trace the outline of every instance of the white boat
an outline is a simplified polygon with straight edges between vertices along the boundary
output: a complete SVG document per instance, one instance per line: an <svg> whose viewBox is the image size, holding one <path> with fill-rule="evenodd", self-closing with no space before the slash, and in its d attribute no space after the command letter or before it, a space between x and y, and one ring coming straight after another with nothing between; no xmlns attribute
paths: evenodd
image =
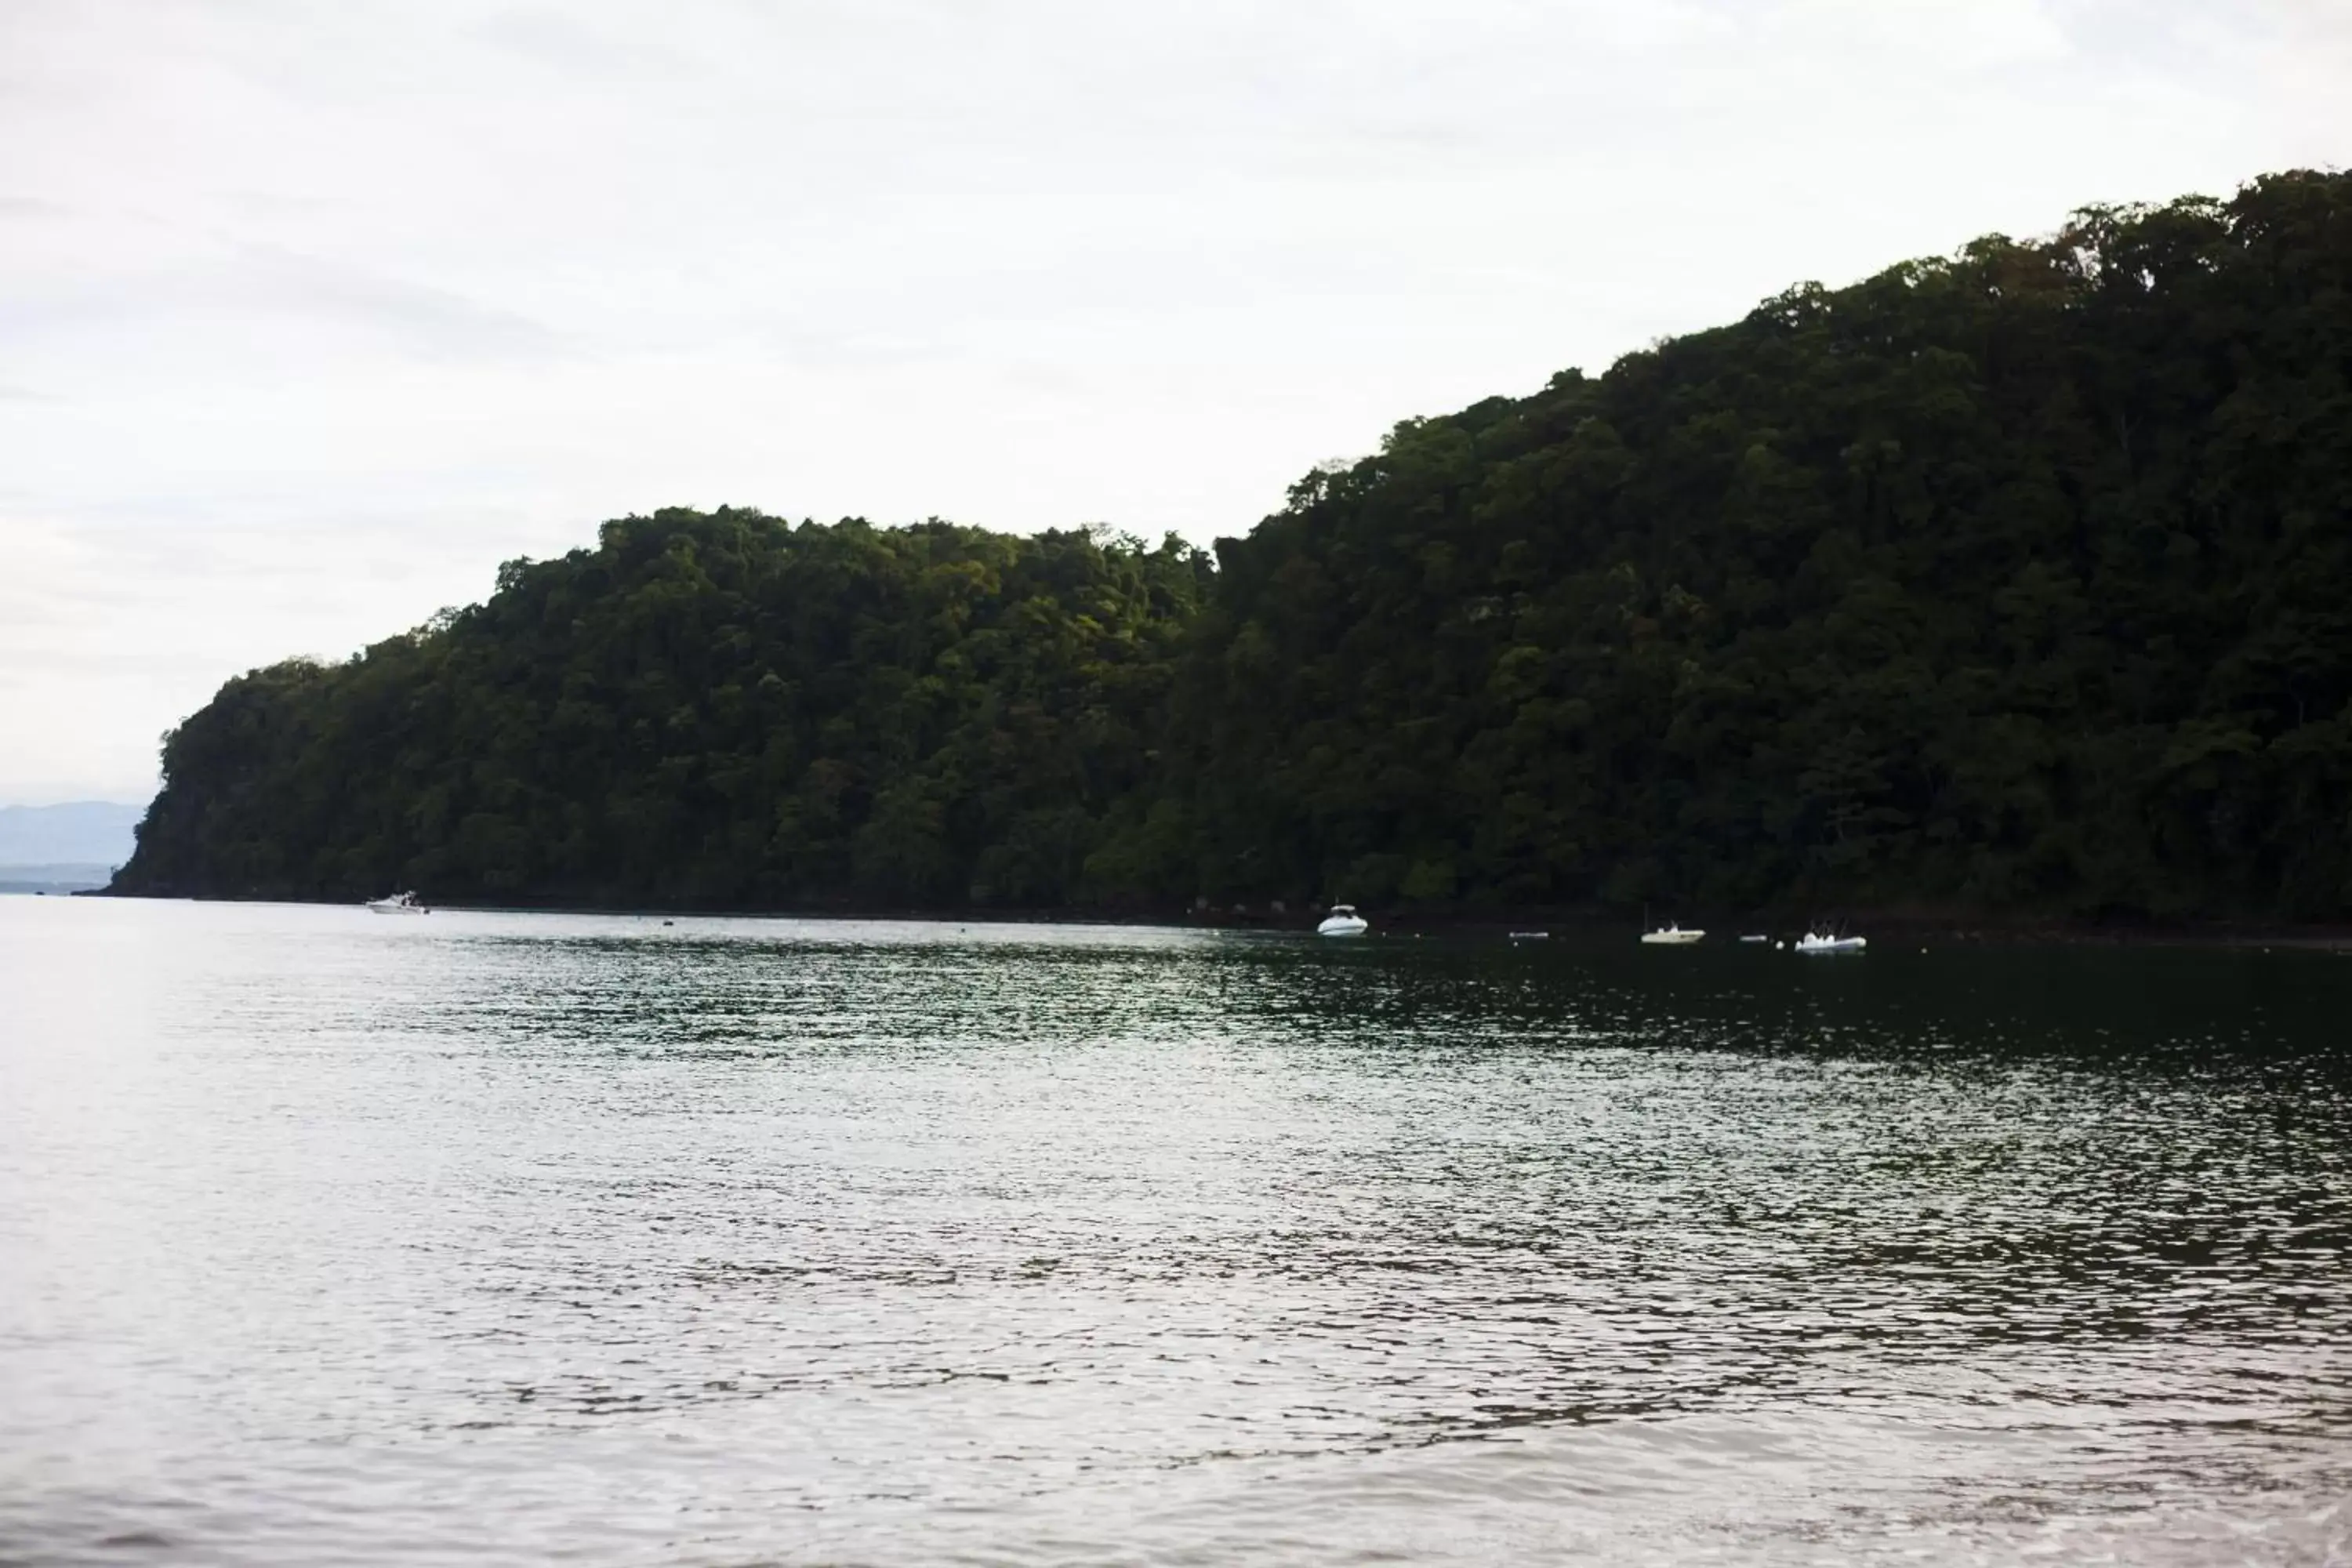
<svg viewBox="0 0 2352 1568"><path fill-rule="evenodd" d="M1369 929L1369 922L1360 916L1353 906L1338 903L1318 925L1317 935L1327 937L1353 937L1365 935Z"/></svg>
<svg viewBox="0 0 2352 1568"><path fill-rule="evenodd" d="M1738 940L1742 944L1762 944L1768 942L1770 939L1766 934L1744 934Z"/></svg>
<svg viewBox="0 0 2352 1568"><path fill-rule="evenodd" d="M1795 943L1795 951L1801 953L1820 954L1859 953L1866 949L1866 939L1859 936L1839 936L1828 933L1810 931Z"/></svg>
<svg viewBox="0 0 2352 1568"><path fill-rule="evenodd" d="M364 907L372 911L382 914L425 914L431 911L418 901L415 893L411 890L367 901Z"/></svg>
<svg viewBox="0 0 2352 1568"><path fill-rule="evenodd" d="M1675 923L1668 926L1643 933L1639 940L1644 944L1676 945L1694 943L1702 940L1706 934L1703 929L1684 930Z"/></svg>

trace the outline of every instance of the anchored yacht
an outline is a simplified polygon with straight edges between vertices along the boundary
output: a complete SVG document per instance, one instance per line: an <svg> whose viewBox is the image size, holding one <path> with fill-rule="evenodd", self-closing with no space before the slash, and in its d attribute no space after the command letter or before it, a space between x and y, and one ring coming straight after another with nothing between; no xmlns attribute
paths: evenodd
<svg viewBox="0 0 2352 1568"><path fill-rule="evenodd" d="M1317 927L1317 935L1327 937L1353 937L1366 934L1370 924L1357 911L1353 905L1337 904Z"/></svg>
<svg viewBox="0 0 2352 1568"><path fill-rule="evenodd" d="M1796 942L1795 951L1801 953L1822 954L1859 953L1866 949L1866 939L1859 936L1839 936L1830 933L1810 931Z"/></svg>

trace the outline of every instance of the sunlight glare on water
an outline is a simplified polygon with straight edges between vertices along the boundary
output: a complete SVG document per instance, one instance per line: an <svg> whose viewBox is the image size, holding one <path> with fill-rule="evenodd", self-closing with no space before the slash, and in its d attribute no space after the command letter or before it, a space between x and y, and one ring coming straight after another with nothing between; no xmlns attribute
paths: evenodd
<svg viewBox="0 0 2352 1568"><path fill-rule="evenodd" d="M2327 955L2088 949L1875 952L1859 962L1605 942L1362 942L1108 928L504 915L2 899L0 927L0 1563L1496 1563L1581 1555L1615 1563L2335 1562L2352 1552L2351 965Z"/></svg>

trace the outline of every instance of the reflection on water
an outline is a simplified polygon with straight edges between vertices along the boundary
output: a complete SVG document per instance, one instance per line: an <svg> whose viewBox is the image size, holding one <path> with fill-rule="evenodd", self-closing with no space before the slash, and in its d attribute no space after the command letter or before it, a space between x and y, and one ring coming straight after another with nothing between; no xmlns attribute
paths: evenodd
<svg viewBox="0 0 2352 1568"><path fill-rule="evenodd" d="M457 915L12 900L0 918L0 1562L481 1563L1514 1561L1580 1553L1612 1562L2330 1561L2352 1551L2352 1065L2343 1036L2352 963L2303 953L1954 951L1815 963L1755 951L1242 938L1128 930Z"/></svg>

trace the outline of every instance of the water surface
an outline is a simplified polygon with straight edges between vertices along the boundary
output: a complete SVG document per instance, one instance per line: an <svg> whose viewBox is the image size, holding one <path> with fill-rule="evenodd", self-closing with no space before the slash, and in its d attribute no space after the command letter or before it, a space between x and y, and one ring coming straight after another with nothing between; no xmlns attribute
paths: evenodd
<svg viewBox="0 0 2352 1568"><path fill-rule="evenodd" d="M2352 1556L2351 963L2320 954L2112 950L1875 952L1860 961L1606 942L1363 942L1109 929L452 914L0 899L0 1563L2323 1563Z"/></svg>

